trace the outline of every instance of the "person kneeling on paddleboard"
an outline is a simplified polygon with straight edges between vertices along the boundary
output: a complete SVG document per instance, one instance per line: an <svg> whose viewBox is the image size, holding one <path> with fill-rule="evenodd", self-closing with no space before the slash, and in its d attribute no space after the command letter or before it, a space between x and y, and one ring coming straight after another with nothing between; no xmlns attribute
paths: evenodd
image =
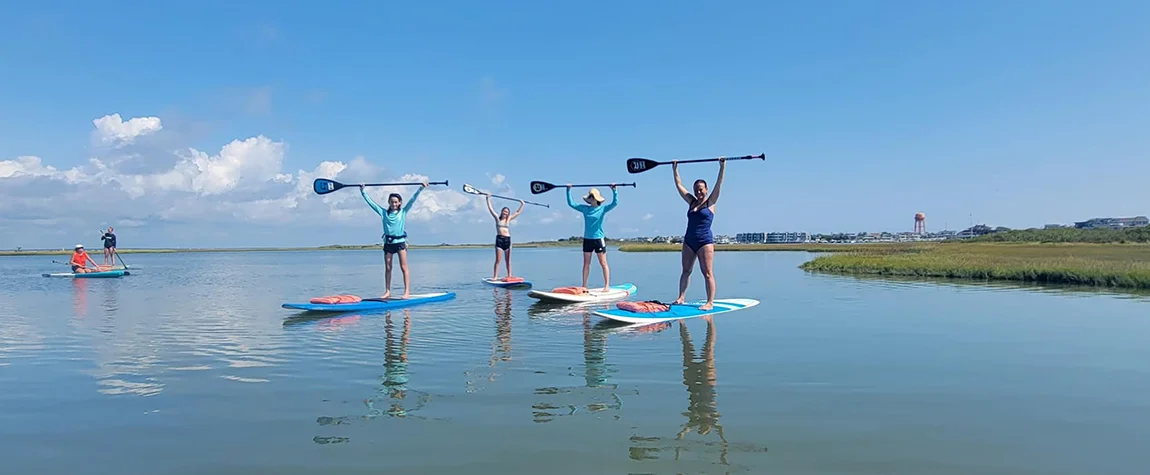
<svg viewBox="0 0 1150 475"><path fill-rule="evenodd" d="M715 186L708 196L707 181L699 179L694 182L692 191L688 191L683 185L678 170L678 161L672 161L674 182L682 199L689 205L686 213L688 222L683 241L681 255L682 269L679 285L679 297L672 303L677 304L684 303L692 269L697 258L705 283L707 301L698 309L706 311L713 308L716 285L713 274L714 241L711 226L714 216L714 212L723 182L726 159L722 156L719 160L719 171Z"/></svg>
<svg viewBox="0 0 1150 475"><path fill-rule="evenodd" d="M98 272L101 270L99 265L92 259L90 255L86 253L82 244L77 244L69 262L73 273L83 273ZM87 268L87 263L90 262L97 269L91 269Z"/></svg>
<svg viewBox="0 0 1150 475"><path fill-rule="evenodd" d="M510 222L519 216L523 210L525 204L523 200L519 200L520 205L517 211L513 215L510 211L508 207L503 207L499 215L496 215L491 201L491 196L487 195L486 200L489 211L492 216L496 221L497 234L495 244L495 260L492 279L497 279L501 250L504 255L506 262L507 277L512 277L511 256L511 240L509 228Z"/></svg>
<svg viewBox="0 0 1150 475"><path fill-rule="evenodd" d="M610 291L609 276L609 268L606 254L605 235L602 229L602 225L605 214L616 207L618 194L616 187L613 183L610 187L612 191L612 202L606 206L602 206L604 199L596 188L592 188L583 199L587 204L576 204L571 195L571 184L566 184L568 206L578 211L583 215L585 224L583 249L582 287L586 289L592 252L598 254L598 259L603 271L604 281L604 292Z"/></svg>
<svg viewBox="0 0 1150 475"><path fill-rule="evenodd" d="M385 299L390 298L393 263L393 255L398 254L404 285L403 300L410 297L410 281L407 260L405 222L405 218L423 189L428 186L428 179L423 179L420 188L416 190L407 204L402 206L402 197L397 193L390 194L388 200L389 207L385 210L373 201L371 197L366 193L364 184L359 185L362 196L375 212L381 216L384 232L382 236L384 240L385 264L385 292L381 297Z"/></svg>

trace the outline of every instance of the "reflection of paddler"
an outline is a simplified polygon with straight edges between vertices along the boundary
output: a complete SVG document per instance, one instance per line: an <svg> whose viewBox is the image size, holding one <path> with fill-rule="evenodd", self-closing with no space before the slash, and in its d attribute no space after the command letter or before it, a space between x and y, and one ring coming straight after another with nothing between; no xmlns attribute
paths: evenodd
<svg viewBox="0 0 1150 475"><path fill-rule="evenodd" d="M585 368L585 378L587 387L600 387L607 383L608 372L605 361L607 332L594 330L590 322L590 313L585 311L583 321L584 352Z"/></svg>
<svg viewBox="0 0 1150 475"><path fill-rule="evenodd" d="M388 396L395 399L403 399L406 395L408 379L407 372L407 346L410 336L410 309L404 309L404 320L402 333L398 341L395 336L391 312L387 312L385 319L385 373L383 385L388 388Z"/></svg>
<svg viewBox="0 0 1150 475"><path fill-rule="evenodd" d="M680 440L694 427L699 435L708 435L714 427L725 446L726 442L722 427L718 422L719 414L716 408L715 392L716 378L714 357L715 327L710 315L702 317L707 323L706 339L699 360L695 362L693 345L685 323L679 323L683 349L683 381L688 390L689 400L688 411L683 414L689 419L676 438Z"/></svg>
<svg viewBox="0 0 1150 475"><path fill-rule="evenodd" d="M87 283L87 279L73 279L73 303L75 315L82 317L86 316L86 310L87 306L86 301L87 291L86 287Z"/></svg>
<svg viewBox="0 0 1150 475"><path fill-rule="evenodd" d="M512 323L511 314L512 310L511 306L512 300L511 293L501 289L494 289L495 307L495 333L496 339L489 365L494 368L496 360L506 362L511 360L511 337ZM496 353L502 353L502 356L496 357ZM502 292L502 299L500 295Z"/></svg>

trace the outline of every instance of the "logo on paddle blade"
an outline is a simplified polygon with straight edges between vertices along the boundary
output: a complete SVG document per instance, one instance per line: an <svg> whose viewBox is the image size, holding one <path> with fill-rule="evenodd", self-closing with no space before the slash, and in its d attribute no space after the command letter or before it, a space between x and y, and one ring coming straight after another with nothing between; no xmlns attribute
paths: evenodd
<svg viewBox="0 0 1150 475"><path fill-rule="evenodd" d="M534 183L530 186L532 186L532 190L537 193L539 193L545 191L545 187L540 183Z"/></svg>
<svg viewBox="0 0 1150 475"><path fill-rule="evenodd" d="M645 170L646 166L645 162L639 160L629 161L630 169L633 171L640 171Z"/></svg>

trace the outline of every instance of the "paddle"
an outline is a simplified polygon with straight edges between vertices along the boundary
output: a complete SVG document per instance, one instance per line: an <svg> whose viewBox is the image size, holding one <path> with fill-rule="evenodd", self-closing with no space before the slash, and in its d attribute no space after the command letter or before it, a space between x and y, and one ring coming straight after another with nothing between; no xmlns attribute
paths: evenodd
<svg viewBox="0 0 1150 475"><path fill-rule="evenodd" d="M333 180L322 178L316 178L313 183L313 190L318 194L322 195L330 193L346 187L356 187L360 184L343 184ZM423 183L415 182L408 182L404 183L375 183L363 184L363 186L399 186L420 185ZM445 185L449 185L447 180L440 182L428 182L429 186L438 184Z"/></svg>
<svg viewBox="0 0 1150 475"><path fill-rule="evenodd" d="M632 174L641 173L661 165L671 164L673 162L659 162L644 158L629 158L627 161L627 169ZM765 154L726 158L727 161L736 160L760 159L765 161ZM678 160L677 163L690 163L717 162L720 158L710 158L706 159Z"/></svg>
<svg viewBox="0 0 1150 475"><path fill-rule="evenodd" d="M483 192L475 188L468 184L464 184L463 189L467 193L479 195L487 195L492 197L497 198L505 199L515 201L521 201L526 204L538 205L549 208L550 205L521 200L514 198L501 196Z"/></svg>
<svg viewBox="0 0 1150 475"><path fill-rule="evenodd" d="M564 187L567 185L554 185L546 182L538 181L532 181L530 184L532 194L539 194L547 192L555 188ZM573 187L609 187L613 184L582 184L580 185L570 185ZM635 183L617 183L613 185L617 187L626 186L636 187Z"/></svg>

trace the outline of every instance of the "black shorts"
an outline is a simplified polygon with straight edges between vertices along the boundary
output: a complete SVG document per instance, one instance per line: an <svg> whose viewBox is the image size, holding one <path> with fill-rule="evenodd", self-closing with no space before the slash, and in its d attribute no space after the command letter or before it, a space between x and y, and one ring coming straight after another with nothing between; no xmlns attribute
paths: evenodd
<svg viewBox="0 0 1150 475"><path fill-rule="evenodd" d="M73 273L77 272L81 267L73 264L72 266L71 264L71 269Z"/></svg>
<svg viewBox="0 0 1150 475"><path fill-rule="evenodd" d="M402 250L406 250L406 242L400 242L396 243L387 243L383 246L385 254L395 254Z"/></svg>
<svg viewBox="0 0 1150 475"><path fill-rule="evenodd" d="M496 235L495 247L504 250L510 250L511 246L511 240L510 236Z"/></svg>
<svg viewBox="0 0 1150 475"><path fill-rule="evenodd" d="M605 242L603 238L597 239L590 239L584 238L583 243L583 252L587 253L588 252L603 253L606 251L605 246Z"/></svg>

